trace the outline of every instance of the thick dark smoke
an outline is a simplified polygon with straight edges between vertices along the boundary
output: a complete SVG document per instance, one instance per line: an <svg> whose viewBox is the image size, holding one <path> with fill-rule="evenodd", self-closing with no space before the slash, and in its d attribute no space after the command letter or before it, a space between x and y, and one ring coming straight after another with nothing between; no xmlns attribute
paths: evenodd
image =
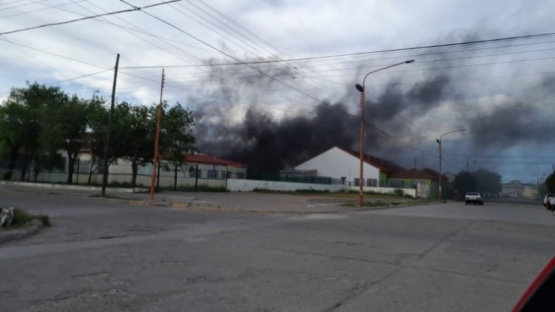
<svg viewBox="0 0 555 312"><path fill-rule="evenodd" d="M334 101L316 105L304 96L297 94L268 77L251 70L245 76L245 68L213 67L204 92L209 98L191 99L195 111L196 133L199 150L204 153L220 156L248 164L251 171L273 172L292 167L334 146L357 150L359 145L359 128L358 101ZM459 70L456 75L448 70L426 72L426 77L412 84L399 80L389 81L386 86L371 94L367 94L364 118L367 124L366 145L371 146L372 154L395 160L403 159L408 148L399 149L400 141L428 150L432 158L437 150L436 137L428 137L464 127L468 129L463 142L452 146L457 153L467 155L487 151L500 152L504 149L524 143L541 142L548 131L552 133L555 128L554 110L545 111L545 99L553 94L555 87L555 78L545 78L539 83L528 85L508 84L502 100L492 103L476 104L475 100L481 97L490 98L493 92L477 87L456 83L463 78L470 77L474 70ZM295 72L286 67L274 66L259 68L273 77L290 82ZM282 97L270 97L268 90L274 93L293 94L285 105ZM440 117L429 113L436 109L444 110ZM284 109L284 113L276 117L274 109ZM401 139L395 137L408 131L409 135ZM350 84L346 93L356 92ZM479 38L473 34L468 36L474 40ZM426 125L415 129L417 123ZM410 159L410 166L413 160L412 156L404 159Z"/></svg>
<svg viewBox="0 0 555 312"><path fill-rule="evenodd" d="M334 146L358 150L360 121L357 109L350 113L347 105L342 103L322 103L317 105L311 114L292 115L277 119L253 103L249 106L240 123L230 123L228 117L234 103L204 103L196 108L196 116L198 147L202 152L214 154L248 164L251 171L276 172L282 169L293 167L310 158ZM376 101L366 100L365 122L370 126L366 134L366 141L376 152L383 148L384 132L403 126L406 121L396 118L401 112L409 111L411 118L417 118L426 114L428 110L438 105L449 83L448 77L438 76L416 84L408 90L403 90L396 81L389 83ZM242 90L243 81L231 88L218 77L220 84L220 94L230 99L238 99L237 90ZM248 84L260 84L259 80L249 79ZM380 125L387 125L383 130ZM254 98L261 99L260 95ZM375 126L378 130L372 131Z"/></svg>

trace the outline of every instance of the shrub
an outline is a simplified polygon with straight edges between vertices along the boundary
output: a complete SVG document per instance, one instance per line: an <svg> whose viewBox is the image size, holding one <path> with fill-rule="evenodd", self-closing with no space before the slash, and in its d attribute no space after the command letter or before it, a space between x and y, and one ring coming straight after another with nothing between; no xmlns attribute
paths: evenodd
<svg viewBox="0 0 555 312"><path fill-rule="evenodd" d="M43 226L51 226L49 216L45 215L34 215L27 212L21 209L17 208L15 208L11 226L16 227L25 225L35 219L40 221L41 222Z"/></svg>
<svg viewBox="0 0 555 312"><path fill-rule="evenodd" d="M401 197L405 196L404 195L404 194L403 190L399 189L395 189L393 192L394 196Z"/></svg>

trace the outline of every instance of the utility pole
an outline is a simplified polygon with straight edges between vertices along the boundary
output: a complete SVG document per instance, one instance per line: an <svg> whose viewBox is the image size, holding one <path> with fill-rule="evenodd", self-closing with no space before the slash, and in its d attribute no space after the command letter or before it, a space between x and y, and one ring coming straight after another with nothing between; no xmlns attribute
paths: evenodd
<svg viewBox="0 0 555 312"><path fill-rule="evenodd" d="M117 78L119 63L120 54L118 52L116 60L114 73L113 84L111 99L111 103L109 115L108 126L106 140L104 149L103 170L103 176L102 183L101 196L103 197L105 196L108 174L108 158L110 141L111 135L111 131L113 119L113 115L115 99L116 86Z"/></svg>
<svg viewBox="0 0 555 312"><path fill-rule="evenodd" d="M159 140L161 124L162 106L162 102L164 83L165 80L164 69L162 70L161 87L160 96L160 100L157 111L157 119L156 132L154 150L153 170L152 173L150 193L150 198L154 200L154 195L156 183L156 171L158 162L159 154Z"/></svg>
<svg viewBox="0 0 555 312"><path fill-rule="evenodd" d="M438 197L441 202L442 196L442 155L441 140L437 140L439 149L439 174L438 178L439 182L438 187Z"/></svg>

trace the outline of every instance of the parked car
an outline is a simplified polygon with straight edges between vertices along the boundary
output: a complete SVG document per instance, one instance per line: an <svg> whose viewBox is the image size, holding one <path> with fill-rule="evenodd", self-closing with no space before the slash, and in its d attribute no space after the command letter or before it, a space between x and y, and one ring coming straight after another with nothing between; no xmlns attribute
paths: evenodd
<svg viewBox="0 0 555 312"><path fill-rule="evenodd" d="M549 203L546 207L546 209L551 211L553 213L555 209L555 196L554 196L549 199Z"/></svg>
<svg viewBox="0 0 555 312"><path fill-rule="evenodd" d="M544 197L543 204L545 208L549 210L550 208L550 200L555 197L555 193L547 193Z"/></svg>
<svg viewBox="0 0 555 312"><path fill-rule="evenodd" d="M467 205L470 203L476 204L483 205L483 199L480 193L478 192L467 192L465 196L465 204Z"/></svg>

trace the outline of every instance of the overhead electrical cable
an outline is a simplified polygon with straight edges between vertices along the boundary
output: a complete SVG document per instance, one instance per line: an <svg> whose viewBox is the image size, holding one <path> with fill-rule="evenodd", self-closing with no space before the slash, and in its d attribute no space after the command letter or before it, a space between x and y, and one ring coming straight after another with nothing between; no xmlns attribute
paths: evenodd
<svg viewBox="0 0 555 312"><path fill-rule="evenodd" d="M36 29L67 24L85 20L98 18L99 17L112 15L131 12L140 11L145 12L144 9L150 8L175 2L182 1L180 0L171 0L165 2L149 5L142 7L134 7L131 9L115 11L102 14L95 15L61 22L50 23L31 27L8 31L4 32L0 32L0 35L4 35L22 32Z"/></svg>

